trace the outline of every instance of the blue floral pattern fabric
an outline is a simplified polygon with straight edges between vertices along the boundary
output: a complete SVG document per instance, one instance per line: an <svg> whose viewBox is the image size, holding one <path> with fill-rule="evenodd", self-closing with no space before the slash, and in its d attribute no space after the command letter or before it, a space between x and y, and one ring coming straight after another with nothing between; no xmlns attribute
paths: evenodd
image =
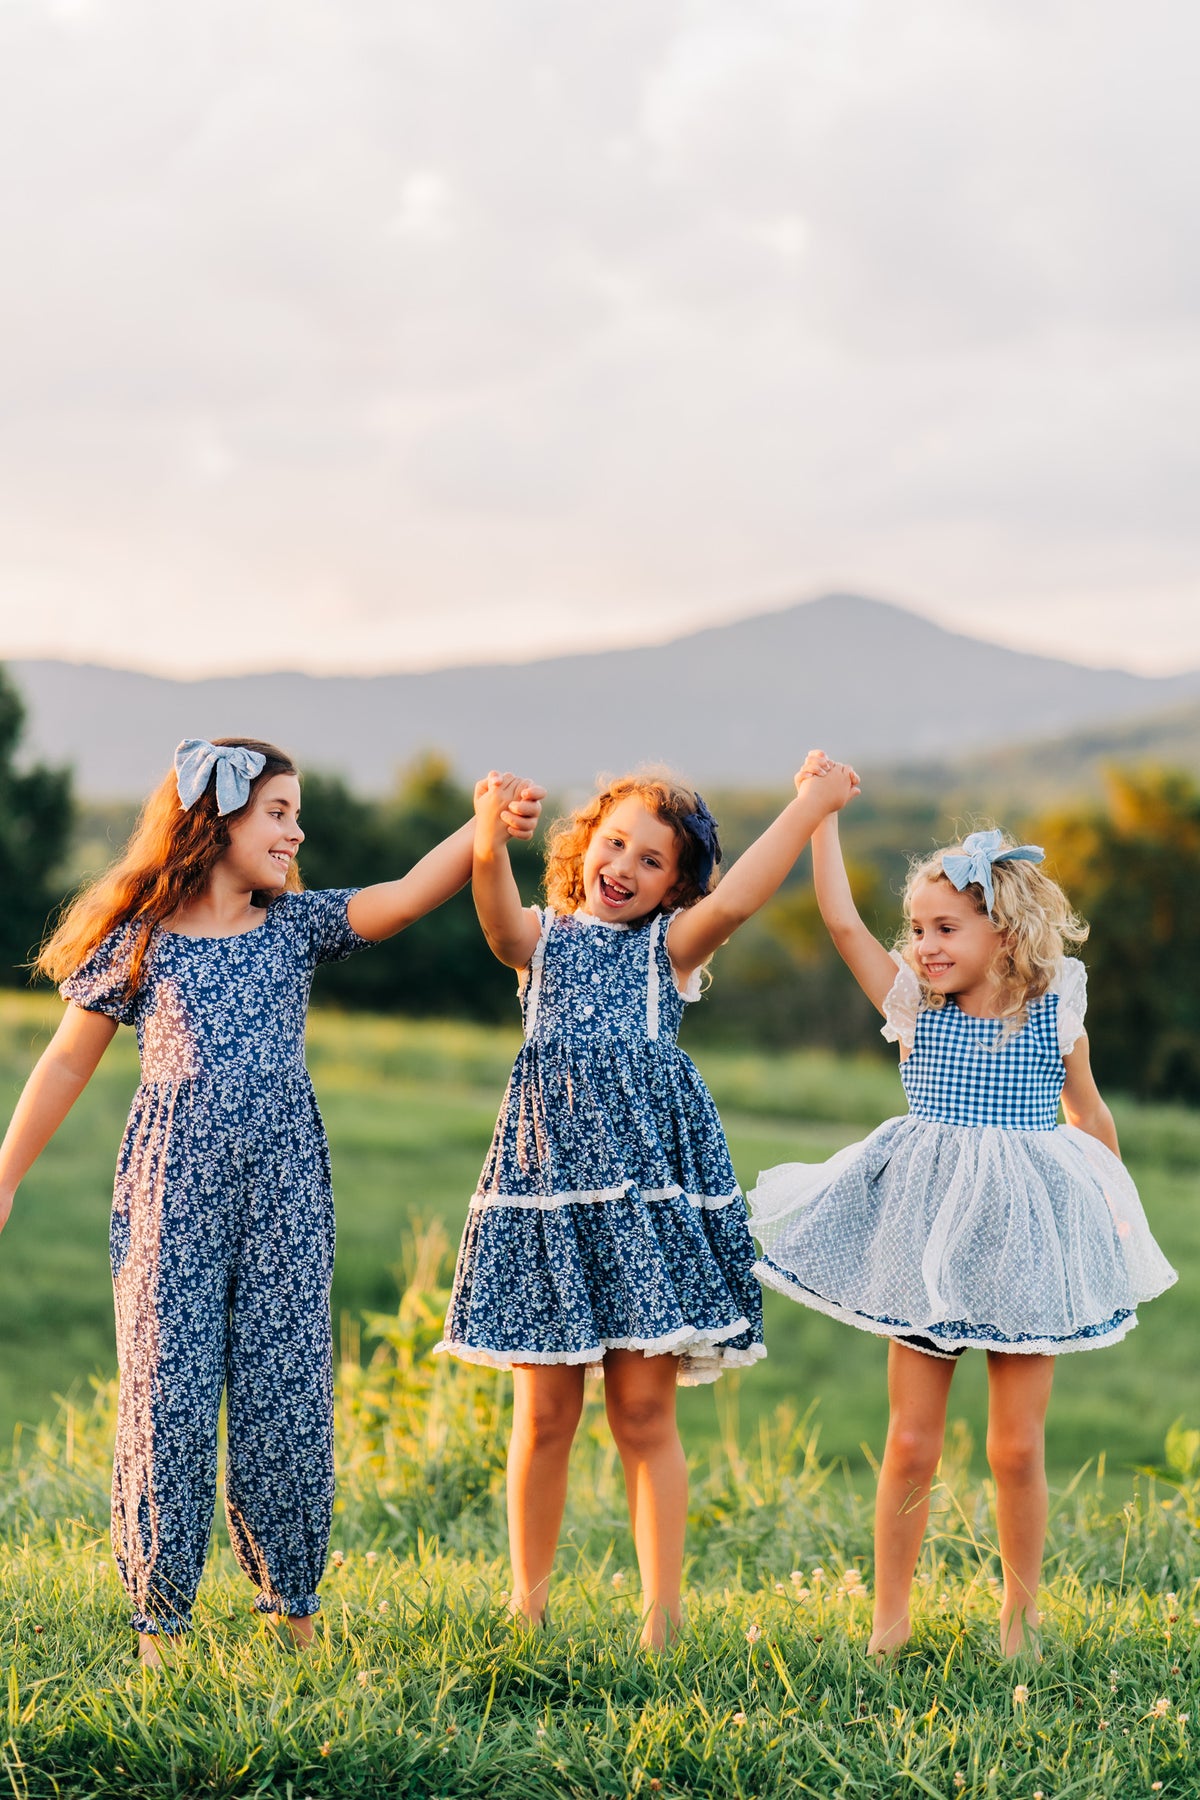
<svg viewBox="0 0 1200 1800"><path fill-rule="evenodd" d="M904 1039L913 1046L900 1071L911 1109L821 1165L788 1164L766 1171L750 1196L753 1230L763 1246L759 1279L807 1305L881 1336L924 1339L920 1349L950 1355L970 1346L1017 1353L1057 1354L1114 1343L1136 1325L1136 1307L1177 1279L1149 1230L1136 1189L1123 1164L1096 1137L1056 1121L1065 1075L1061 1042L1073 1043L1082 1027L1083 985L1067 971L1071 1018L1060 1019L1062 974L1051 990L1030 1003L1020 1030L1001 1020L968 1016L954 1003L915 1012Z"/></svg>
<svg viewBox="0 0 1200 1800"><path fill-rule="evenodd" d="M207 1550L215 1501L218 1415L223 1390L227 1397L226 1512L238 1562L258 1589L258 1610L301 1617L317 1610L333 1509L332 1372L329 1297L334 1247L334 1217L327 1141L304 1060L304 1024L313 970L366 945L347 921L351 890L328 890L276 898L260 927L240 935L206 939L157 930L135 996L126 992L127 933L118 929L62 987L64 998L137 1028L142 1073L120 1150L110 1233L120 1384L113 1490L113 1547L140 1633L187 1630Z"/></svg>
<svg viewBox="0 0 1200 1800"><path fill-rule="evenodd" d="M537 950L520 988L526 1041L516 1061L480 1182L469 1208L441 1350L483 1365L554 1363L600 1365L606 1350L620 1348L678 1355L683 1384L714 1381L724 1368L752 1363L763 1355L761 1307L744 1207L714 1103L696 1069L675 1042L686 1001L676 985L667 949L669 921L662 916L630 926L608 924L582 912L560 915L547 909Z"/></svg>

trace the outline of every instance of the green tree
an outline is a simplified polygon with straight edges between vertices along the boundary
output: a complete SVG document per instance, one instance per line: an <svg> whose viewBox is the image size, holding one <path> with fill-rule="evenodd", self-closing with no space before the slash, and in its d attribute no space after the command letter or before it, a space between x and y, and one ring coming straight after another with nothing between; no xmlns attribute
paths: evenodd
<svg viewBox="0 0 1200 1800"><path fill-rule="evenodd" d="M301 818L306 835L299 859L307 887L361 886L402 876L431 847L472 817L472 794L454 781L444 760L431 752L402 772L393 793L378 803L353 794L340 779L315 773L304 776ZM468 889L381 947L320 970L316 990L320 998L349 1006L427 1016L449 1015L495 1020L516 1017L516 975L495 960L483 939ZM513 862L523 894L532 901L540 876L540 857L527 845L512 846Z"/></svg>
<svg viewBox="0 0 1200 1800"><path fill-rule="evenodd" d="M1200 1102L1200 800L1200 790L1185 773L1145 770L1108 772L1104 806L1084 812L1052 815L1041 820L1035 836L1048 847L1049 867L1092 928L1083 954L1089 971L1088 1035L1099 1082L1151 1099Z"/></svg>
<svg viewBox="0 0 1200 1800"><path fill-rule="evenodd" d="M29 979L28 965L43 937L47 916L62 898L59 878L68 850L74 815L70 771L37 764L21 770L17 764L26 718L25 705L7 673L0 667L0 981L7 985L23 984Z"/></svg>

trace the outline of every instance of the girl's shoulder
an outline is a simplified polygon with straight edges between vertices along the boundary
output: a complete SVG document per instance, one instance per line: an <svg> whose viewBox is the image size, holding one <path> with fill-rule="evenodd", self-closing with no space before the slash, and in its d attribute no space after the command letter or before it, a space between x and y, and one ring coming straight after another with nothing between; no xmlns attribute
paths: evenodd
<svg viewBox="0 0 1200 1800"><path fill-rule="evenodd" d="M1046 993L1057 996L1056 1024L1059 1050L1065 1056L1073 1049L1080 1036L1084 1034L1087 1003L1087 979L1085 966L1077 958L1063 957L1059 961Z"/></svg>
<svg viewBox="0 0 1200 1800"><path fill-rule="evenodd" d="M884 1019L880 1034L889 1042L898 1043L906 1049L912 1049L918 1016L924 1005L922 989L917 976L900 951L893 949L889 953L896 968L896 976L882 1004Z"/></svg>
<svg viewBox="0 0 1200 1800"><path fill-rule="evenodd" d="M137 930L131 923L125 922L111 929L84 961L59 987L60 996L88 1011L99 1012L121 1024L133 1024L139 995L148 983L144 974L137 993L130 991L130 968L137 941Z"/></svg>
<svg viewBox="0 0 1200 1800"><path fill-rule="evenodd" d="M266 924L268 928L297 933L318 962L341 960L359 949L369 947L369 941L361 937L350 924L348 914L349 904L358 888L309 889L281 894L270 902Z"/></svg>

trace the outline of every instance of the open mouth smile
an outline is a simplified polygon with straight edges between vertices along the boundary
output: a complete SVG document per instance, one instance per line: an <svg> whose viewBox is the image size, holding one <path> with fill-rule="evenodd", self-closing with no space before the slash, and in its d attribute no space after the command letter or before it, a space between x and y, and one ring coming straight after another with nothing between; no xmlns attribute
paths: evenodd
<svg viewBox="0 0 1200 1800"><path fill-rule="evenodd" d="M601 875L599 881L601 896L607 905L616 906L623 905L633 898L633 891L625 889L618 884Z"/></svg>

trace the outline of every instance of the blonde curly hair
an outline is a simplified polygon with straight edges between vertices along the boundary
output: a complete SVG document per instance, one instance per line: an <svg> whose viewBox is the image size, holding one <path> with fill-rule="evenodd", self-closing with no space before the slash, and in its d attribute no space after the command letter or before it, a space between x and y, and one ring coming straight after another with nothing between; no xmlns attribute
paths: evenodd
<svg viewBox="0 0 1200 1800"><path fill-rule="evenodd" d="M694 904L716 884L715 866L705 883L700 882L702 847L683 821L698 810L697 792L666 769L648 768L615 778L604 778L598 792L568 816L556 820L550 828L543 885L548 903L561 913L578 911L584 902L583 862L592 837L611 809L630 796L638 798L650 813L672 829L678 846L678 879L670 899L673 907L683 908Z"/></svg>
<svg viewBox="0 0 1200 1800"><path fill-rule="evenodd" d="M990 918L999 940L996 971L999 1000L996 1016L1006 1022L1001 1042L1025 1024L1028 1004L1045 994L1068 947L1078 945L1088 937L1089 927L1075 912L1061 887L1039 865L1029 861L994 860L991 867L994 897ZM950 845L911 863L904 895L905 926L894 945L919 980L924 1004L936 1010L945 1004L946 996L931 990L922 973L911 925L911 899L920 882L943 883L970 898L978 913L988 918L987 900L981 884L970 881L959 891L945 873L944 858L962 853L962 845ZM1002 851L1018 847L1006 834L1002 839Z"/></svg>

